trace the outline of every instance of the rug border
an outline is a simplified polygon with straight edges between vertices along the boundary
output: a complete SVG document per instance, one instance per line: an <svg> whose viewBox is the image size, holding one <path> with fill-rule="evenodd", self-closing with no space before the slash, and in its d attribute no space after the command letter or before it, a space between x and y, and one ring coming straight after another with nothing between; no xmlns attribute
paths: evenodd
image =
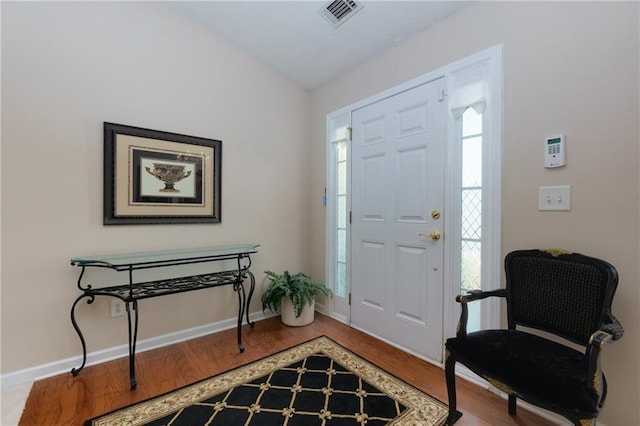
<svg viewBox="0 0 640 426"><path fill-rule="evenodd" d="M195 387L218 376L233 374L234 371L241 370L269 359L281 356L287 352L314 342L321 344L323 340L327 340L334 345L371 369L380 371L398 383L402 386L407 387L415 393L425 396L434 402L434 405L445 411L445 415L437 417L432 425L437 426L445 424L449 410L448 405L428 393L401 379L396 375L377 365L368 360L359 353L348 348L329 337L325 335L321 335L309 339L260 358L221 372L213 374L207 377L168 391L158 395L117 408L84 421L84 426L90 426L97 420L137 405L144 404L160 399L164 399L175 393L182 393L186 388ZM404 424L403 421L409 421L409 424L415 424L415 419L410 416L416 417L420 411L416 406L409 405L404 413L389 424ZM407 401L399 400L399 397L392 394L386 394L391 398L407 405ZM351 371L368 382L372 380L368 377L363 377L358 373L357 368ZM325 353L335 360L333 355L327 353L326 348L318 348L318 352ZM463 414L457 411L456 420Z"/></svg>

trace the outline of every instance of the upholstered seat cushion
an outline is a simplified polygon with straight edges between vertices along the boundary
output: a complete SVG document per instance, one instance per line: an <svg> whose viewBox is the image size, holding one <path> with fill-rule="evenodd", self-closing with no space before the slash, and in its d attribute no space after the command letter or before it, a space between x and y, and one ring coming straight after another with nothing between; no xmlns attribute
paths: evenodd
<svg viewBox="0 0 640 426"><path fill-rule="evenodd" d="M564 345L518 330L486 330L467 334L463 337L449 338L446 343L446 348L455 359L461 362L477 374L499 381L515 391L516 395L533 403L540 403L549 407L573 407L576 413L596 416L598 411L598 398L595 392L589 388L587 382L588 358L585 354Z"/></svg>

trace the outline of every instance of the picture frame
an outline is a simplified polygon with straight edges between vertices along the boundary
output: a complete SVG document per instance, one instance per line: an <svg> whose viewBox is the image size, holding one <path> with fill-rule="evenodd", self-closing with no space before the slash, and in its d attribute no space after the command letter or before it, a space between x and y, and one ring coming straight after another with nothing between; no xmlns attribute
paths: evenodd
<svg viewBox="0 0 640 426"><path fill-rule="evenodd" d="M221 185L222 141L113 123L104 122L104 225L221 223Z"/></svg>

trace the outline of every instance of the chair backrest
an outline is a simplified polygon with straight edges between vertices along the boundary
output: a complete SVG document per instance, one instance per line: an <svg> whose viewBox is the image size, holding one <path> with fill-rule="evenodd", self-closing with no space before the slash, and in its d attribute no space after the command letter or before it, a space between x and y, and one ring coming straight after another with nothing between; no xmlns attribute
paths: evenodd
<svg viewBox="0 0 640 426"><path fill-rule="evenodd" d="M519 250L506 255L505 262L508 322L511 329L519 325L540 329L563 337L573 342L586 346L592 333L599 329L611 307L612 300L617 286L618 278L616 269L605 261L576 253L570 253L559 250Z"/></svg>

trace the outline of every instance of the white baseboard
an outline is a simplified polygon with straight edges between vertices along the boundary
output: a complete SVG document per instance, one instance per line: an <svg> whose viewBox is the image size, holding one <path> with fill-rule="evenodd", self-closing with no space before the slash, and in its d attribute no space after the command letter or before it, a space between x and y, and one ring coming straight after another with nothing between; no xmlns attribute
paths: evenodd
<svg viewBox="0 0 640 426"><path fill-rule="evenodd" d="M70 373L71 369L80 366L82 362L82 356L77 356L5 374L0 376L0 388L5 388L35 381L65 373ZM137 342L136 353L139 353L214 333L237 327L237 317L204 325L143 340ZM128 356L128 344L126 344L101 350L87 354L86 366L94 365L115 359ZM258 321L272 316L259 311L250 314L251 321Z"/></svg>

